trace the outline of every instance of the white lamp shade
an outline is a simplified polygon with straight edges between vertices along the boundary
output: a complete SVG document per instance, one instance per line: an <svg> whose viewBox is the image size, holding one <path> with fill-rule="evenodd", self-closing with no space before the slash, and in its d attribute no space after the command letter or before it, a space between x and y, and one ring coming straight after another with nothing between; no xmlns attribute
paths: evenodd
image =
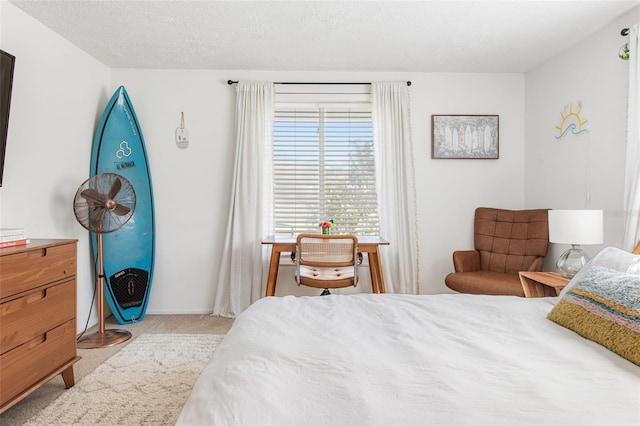
<svg viewBox="0 0 640 426"><path fill-rule="evenodd" d="M603 244L603 210L549 210L548 214L549 224L549 241L553 243L570 244L574 245Z"/></svg>

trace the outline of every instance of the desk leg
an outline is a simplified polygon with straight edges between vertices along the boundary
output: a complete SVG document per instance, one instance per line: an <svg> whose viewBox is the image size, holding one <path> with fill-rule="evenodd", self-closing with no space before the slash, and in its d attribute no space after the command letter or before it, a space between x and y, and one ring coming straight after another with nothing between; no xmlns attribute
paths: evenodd
<svg viewBox="0 0 640 426"><path fill-rule="evenodd" d="M280 251L273 247L272 250L268 275L266 290L265 296L275 296L275 291L278 272L280 259Z"/></svg>
<svg viewBox="0 0 640 426"><path fill-rule="evenodd" d="M380 254L378 250L374 251L376 252L369 253L369 260L372 277L372 281L375 273L375 278L377 285L376 293L384 293L386 292L384 283L384 279L382 269Z"/></svg>
<svg viewBox="0 0 640 426"><path fill-rule="evenodd" d="M377 276L375 262L374 257L374 253L368 251L367 256L368 254L368 259L370 275L372 288L372 293L375 293L374 294L379 292L378 287Z"/></svg>

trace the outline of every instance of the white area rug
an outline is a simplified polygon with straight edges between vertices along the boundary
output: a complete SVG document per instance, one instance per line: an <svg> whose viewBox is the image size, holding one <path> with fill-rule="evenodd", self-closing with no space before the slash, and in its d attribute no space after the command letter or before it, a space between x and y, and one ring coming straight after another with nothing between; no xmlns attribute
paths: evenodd
<svg viewBox="0 0 640 426"><path fill-rule="evenodd" d="M95 369L29 421L27 425L94 425L98 424L113 425L174 425L197 378L224 336L204 334L143 334Z"/></svg>

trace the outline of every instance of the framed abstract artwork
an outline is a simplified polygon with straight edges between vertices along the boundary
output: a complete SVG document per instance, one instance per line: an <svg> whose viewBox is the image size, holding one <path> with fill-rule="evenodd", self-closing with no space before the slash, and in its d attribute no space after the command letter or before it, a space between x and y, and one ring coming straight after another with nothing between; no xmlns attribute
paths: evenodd
<svg viewBox="0 0 640 426"><path fill-rule="evenodd" d="M499 159L499 115L432 115L432 142L431 159Z"/></svg>

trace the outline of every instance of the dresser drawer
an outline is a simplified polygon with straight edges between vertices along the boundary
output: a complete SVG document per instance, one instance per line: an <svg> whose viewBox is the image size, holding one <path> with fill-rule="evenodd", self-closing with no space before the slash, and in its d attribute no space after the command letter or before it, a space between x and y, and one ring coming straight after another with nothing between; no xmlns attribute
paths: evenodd
<svg viewBox="0 0 640 426"><path fill-rule="evenodd" d="M75 276L76 272L76 243L45 247L40 247L11 254L0 257L0 299L52 282Z"/></svg>
<svg viewBox="0 0 640 426"><path fill-rule="evenodd" d="M0 352L4 353L37 337L65 322L75 317L76 303L76 281L74 277L67 281L59 284L42 287L24 294L19 298L14 299L0 305Z"/></svg>
<svg viewBox="0 0 640 426"><path fill-rule="evenodd" d="M53 368L76 358L76 329L75 320L71 320L49 331L10 351L0 355L0 381L2 385L0 389L0 404L3 404L22 392L30 386L49 375Z"/></svg>

